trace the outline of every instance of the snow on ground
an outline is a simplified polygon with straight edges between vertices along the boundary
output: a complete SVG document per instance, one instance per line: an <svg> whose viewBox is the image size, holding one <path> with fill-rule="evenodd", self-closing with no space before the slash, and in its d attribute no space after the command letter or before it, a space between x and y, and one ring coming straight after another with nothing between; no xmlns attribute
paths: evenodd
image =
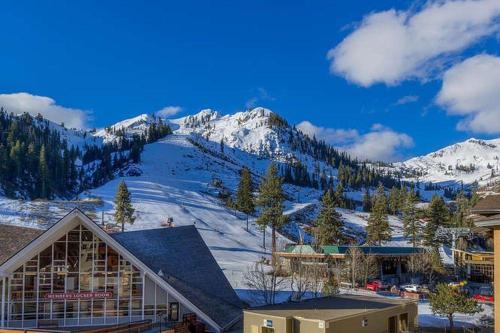
<svg viewBox="0 0 500 333"><path fill-rule="evenodd" d="M448 265L454 265L454 263L451 248L447 246L441 246L439 250L440 256L442 261L445 266Z"/></svg>
<svg viewBox="0 0 500 333"><path fill-rule="evenodd" d="M447 318L434 315L432 312L430 305L428 301L420 301L418 306L419 320L419 325L422 327L440 327L444 328L449 326L449 322ZM490 304L482 304L482 311L474 315L458 314L454 315L454 325L457 327L463 327L480 326L480 318L483 316L493 317L493 306Z"/></svg>
<svg viewBox="0 0 500 333"><path fill-rule="evenodd" d="M348 228L360 234L364 235L365 231L368 221L369 217L369 213L361 212L345 209L336 209L341 214L345 224ZM389 215L388 218L390 226L392 233L392 238L390 241L384 242L384 245L391 246L411 246L408 241L404 238L403 233L403 225L401 219L398 217L393 215Z"/></svg>
<svg viewBox="0 0 500 333"><path fill-rule="evenodd" d="M173 217L175 225L195 225L233 286L244 299L248 298L250 293L245 286L243 275L253 263L265 257L269 257L271 238L270 229L266 230L266 250L262 245L262 232L255 223L255 219L251 217L249 232L246 231L246 218L243 214L227 209L217 197L218 189L212 185L213 179L220 179L227 188L234 190L239 180L239 171L243 164L251 166L255 182L263 174L269 162L236 149L226 149L226 159L201 151L189 142L186 135L172 135L160 141L146 146L142 158L141 168L143 172L140 177L123 177L132 193L133 203L137 213L136 223L126 226L127 230L159 228L168 217ZM93 212L95 220L99 220L101 210L105 212L105 220L109 220L113 210L113 201L118 185L122 178L118 178L100 187L85 194L87 200L75 202L68 201L34 202L14 200L0 198L0 213L1 223L11 223L45 228L76 206L83 207L86 212ZM285 185L288 195L296 200L285 204L285 214L293 215L317 205L320 192L316 190ZM344 209L338 209L348 229L356 233L363 234L370 214ZM384 245L401 246L409 246L408 242L403 238L401 220L394 216L388 216L394 237ZM419 307L421 325L443 325L447 322L445 318L438 318L432 315L427 302L420 302ZM458 315L456 324L476 323L481 315L471 317ZM291 241L280 234L278 247ZM279 296L279 300L286 300L290 292L284 291ZM484 305L484 313L491 314L491 306ZM445 248L442 255L449 255ZM295 232L304 230L299 226Z"/></svg>
<svg viewBox="0 0 500 333"><path fill-rule="evenodd" d="M418 303L418 321L420 327L431 327L444 328L448 326L450 321L445 317L437 316L433 314L428 300L420 300ZM493 317L493 308L492 304L487 304L483 303L481 312L474 315L456 314L454 316L454 323L455 327L463 327L480 326L480 317L486 316ZM341 289L341 293L359 295L364 295L385 298L399 298L399 297L386 293L383 294L361 289Z"/></svg>
<svg viewBox="0 0 500 333"><path fill-rule="evenodd" d="M270 229L266 233L266 250L262 246L262 233L251 218L249 233L246 229L246 217L227 208L214 195L214 188L208 185L215 176L222 180L224 184L237 184L239 167L227 162L202 153L188 142L184 136L172 135L161 141L146 146L142 158L141 168L143 172L141 176L124 178L131 192L137 217L135 224L125 227L129 230L159 228L168 217L172 217L176 226L187 225L195 225L235 289L241 287L242 275L252 263L269 255L271 236ZM91 191L89 195L101 198L104 202L103 210L112 215L112 204L120 178L116 179L95 190ZM288 242L284 237L280 237L280 243Z"/></svg>
<svg viewBox="0 0 500 333"><path fill-rule="evenodd" d="M271 239L270 230L266 231L266 250L262 246L262 233L254 218L250 218L250 231L246 232L246 217L242 214L229 209L217 197L218 189L212 185L214 179L221 180L224 187L234 190L239 180L239 171L243 165L249 166L254 174L254 181L258 182L270 162L236 149L226 149L225 158L204 152L191 144L187 135L171 135L160 141L146 146L142 157L141 168L143 172L141 176L123 178L131 191L137 218L134 224L126 227L127 230L158 228L171 216L175 225L186 225L195 224L217 260L235 288L242 287L243 281L242 275L252 263L269 255ZM0 215L3 223L13 223L44 228L52 223L76 206L82 207L82 202L54 201L49 202L33 201L21 201L2 198L0 202ZM117 178L100 187L83 194L83 198L98 198L98 201L87 200L88 205L83 207L86 212L94 212L94 219L100 219L100 213L104 212L105 220L109 221L113 212L113 200L121 178ZM285 189L289 196L297 201L285 203L285 213L292 215L312 205L317 205L317 199L321 192L313 189L287 185ZM347 227L358 234L362 234L366 225L368 214L339 208ZM392 242L401 242L400 236L401 224L397 218L391 216L390 220L395 236ZM296 239L300 238L297 234L301 232L302 237L308 237L300 226L292 231ZM280 236L278 246L282 247L291 241L286 237Z"/></svg>

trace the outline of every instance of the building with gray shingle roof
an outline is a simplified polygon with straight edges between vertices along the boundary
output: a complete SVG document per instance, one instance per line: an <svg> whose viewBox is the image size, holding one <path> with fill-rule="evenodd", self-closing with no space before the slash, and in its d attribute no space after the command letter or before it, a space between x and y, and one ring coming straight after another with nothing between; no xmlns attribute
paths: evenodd
<svg viewBox="0 0 500 333"><path fill-rule="evenodd" d="M225 332L239 322L242 316L242 304L195 227L191 226L137 231L109 234L80 211L75 209L44 232L25 228L0 226L0 231L5 231L5 235L0 236L0 261L0 327L38 327L48 321L58 327L93 326L111 325L145 320L158 321L173 327L192 324L201 325L211 332Z"/></svg>
<svg viewBox="0 0 500 333"><path fill-rule="evenodd" d="M243 305L198 232L195 226L183 226L179 227L136 231L111 234L113 238L129 250L140 260L155 272L160 272L163 279L186 296L198 307L223 327L231 326L235 320L241 316Z"/></svg>

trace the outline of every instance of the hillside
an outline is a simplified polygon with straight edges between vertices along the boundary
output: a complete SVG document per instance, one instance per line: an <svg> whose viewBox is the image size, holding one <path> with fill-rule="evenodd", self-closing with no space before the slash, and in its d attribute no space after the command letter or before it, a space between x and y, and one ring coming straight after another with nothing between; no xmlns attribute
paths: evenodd
<svg viewBox="0 0 500 333"><path fill-rule="evenodd" d="M438 183L445 185L461 185L461 183L468 185L478 182L481 185L497 180L499 172L500 163L499 159L500 155L500 139L486 140L481 140L472 138L463 142L457 143L426 155L412 158L406 161L393 164L393 171L399 172L407 179Z"/></svg>
<svg viewBox="0 0 500 333"><path fill-rule="evenodd" d="M312 171L317 166L336 179L337 169L323 161L318 161L305 150L301 151L287 135L291 133L296 138L302 135L289 126L269 127L270 113L263 109L223 117L212 111L203 111L199 114L168 121L175 133L144 146L140 163L130 165L136 172L132 173L117 171L113 179L104 184L80 193L77 200L23 201L0 198L0 218L3 223L20 224L46 228L73 207L80 207L97 221L112 222L114 209L113 201L119 181L123 178L131 191L137 218L135 224L126 226L126 230L158 228L169 218L173 218L175 225L196 225L202 236L235 288L242 288L243 274L253 262L269 255L271 237L270 230L266 231L266 250L262 246L262 231L255 223L255 218L250 218L250 228L247 233L245 216L226 207L220 198L221 194L234 194L239 178L239 170L245 166L250 168L255 187L271 162L278 161L282 167L291 160L310 166ZM149 116L140 116L94 133L96 139L113 145L122 137L141 136L150 130ZM292 216L306 207L316 205L323 190L286 183L285 188L288 198L285 204L287 214ZM362 240L367 215L344 208L341 213L346 223L346 232ZM302 236L308 221L300 221L293 219L279 239L279 247ZM391 225L395 231L392 244L406 244L401 237L401 223L397 218L391 217ZM361 192L352 189L348 195L356 199L361 196ZM307 217L313 220L314 213Z"/></svg>

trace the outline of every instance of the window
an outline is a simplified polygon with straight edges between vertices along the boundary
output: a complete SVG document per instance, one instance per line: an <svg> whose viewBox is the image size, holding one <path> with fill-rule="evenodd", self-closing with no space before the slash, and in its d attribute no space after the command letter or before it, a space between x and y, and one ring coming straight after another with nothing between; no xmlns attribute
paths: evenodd
<svg viewBox="0 0 500 333"><path fill-rule="evenodd" d="M77 318L78 316L78 301L70 300L69 299L66 303L65 311L66 313L65 317L68 318Z"/></svg>
<svg viewBox="0 0 500 333"><path fill-rule="evenodd" d="M77 242L69 242L67 250L68 250L67 259L67 268L69 272L78 272L79 270L79 261L80 257L79 253L80 249L80 244Z"/></svg>
<svg viewBox="0 0 500 333"><path fill-rule="evenodd" d="M88 241L82 241L81 245L80 258L80 271L88 273L92 272L93 254L93 244L92 240Z"/></svg>
<svg viewBox="0 0 500 333"><path fill-rule="evenodd" d="M179 319L179 303L177 302L173 302L175 303L169 303L168 320L171 321L178 321Z"/></svg>
<svg viewBox="0 0 500 333"><path fill-rule="evenodd" d="M66 275L62 273L53 273L53 292L56 293L60 293L65 291L65 281Z"/></svg>
<svg viewBox="0 0 500 333"><path fill-rule="evenodd" d="M102 317L104 312L104 300L93 300L93 314L92 312L93 317Z"/></svg>
<svg viewBox="0 0 500 333"><path fill-rule="evenodd" d="M107 271L110 272L117 272L118 270L118 260L119 256L118 255L114 250L109 247L107 249Z"/></svg>
<svg viewBox="0 0 500 333"><path fill-rule="evenodd" d="M80 302L79 300L80 312L80 317L82 318L86 318L90 317L91 311L91 301L87 300L81 300Z"/></svg>
<svg viewBox="0 0 500 333"><path fill-rule="evenodd" d="M105 273L96 273L94 274L93 285L93 290L96 291L105 291L105 286L106 288L105 281Z"/></svg>
<svg viewBox="0 0 500 333"><path fill-rule="evenodd" d="M403 331L407 331L409 330L408 319L408 313L404 313L400 315L400 330Z"/></svg>
<svg viewBox="0 0 500 333"><path fill-rule="evenodd" d="M117 308L118 304L116 300L112 299L108 299L104 302L106 302L106 315L109 317L118 315L117 314Z"/></svg>
<svg viewBox="0 0 500 333"><path fill-rule="evenodd" d="M397 333L397 328L398 330L397 323L397 316L393 316L388 319L388 333Z"/></svg>
<svg viewBox="0 0 500 333"><path fill-rule="evenodd" d="M130 304L130 302L127 298L126 300L120 299L119 304L119 316L129 316Z"/></svg>
<svg viewBox="0 0 500 333"><path fill-rule="evenodd" d="M120 316L125 317L142 315L143 273L87 229L79 226L61 237L22 265L10 275L7 293L10 295L10 303L6 305L10 320L54 319L101 318L105 315L109 318ZM103 299L64 299L60 297L52 299L49 295L55 293L90 292L111 292L111 297ZM179 317L178 305L171 310L175 319ZM167 305L163 302L163 313L167 315ZM146 310L154 315L154 305ZM87 320L82 323L91 322Z"/></svg>

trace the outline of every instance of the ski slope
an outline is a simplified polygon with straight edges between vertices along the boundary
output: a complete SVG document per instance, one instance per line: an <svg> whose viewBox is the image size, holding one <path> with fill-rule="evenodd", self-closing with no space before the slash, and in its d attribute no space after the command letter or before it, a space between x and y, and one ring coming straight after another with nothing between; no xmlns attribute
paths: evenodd
<svg viewBox="0 0 500 333"><path fill-rule="evenodd" d="M109 217L113 212L113 201L119 181L125 180L132 194L133 204L136 210L137 219L133 225L127 225L126 230L161 228L163 223L168 217L172 217L176 226L187 225L195 225L225 273L235 288L241 287L242 275L251 264L269 255L271 235L270 230L266 231L267 245L265 250L262 246L262 233L251 218L250 231L246 232L246 217L225 207L214 194L214 189L207 185L216 176L226 184L235 185L239 179L239 168L225 161L204 154L188 142L185 136L173 135L156 143L147 145L142 156L141 168L143 172L141 176L118 178L95 190L89 192L88 196L101 198L104 202L103 209ZM283 243L289 241L280 236L279 242Z"/></svg>

